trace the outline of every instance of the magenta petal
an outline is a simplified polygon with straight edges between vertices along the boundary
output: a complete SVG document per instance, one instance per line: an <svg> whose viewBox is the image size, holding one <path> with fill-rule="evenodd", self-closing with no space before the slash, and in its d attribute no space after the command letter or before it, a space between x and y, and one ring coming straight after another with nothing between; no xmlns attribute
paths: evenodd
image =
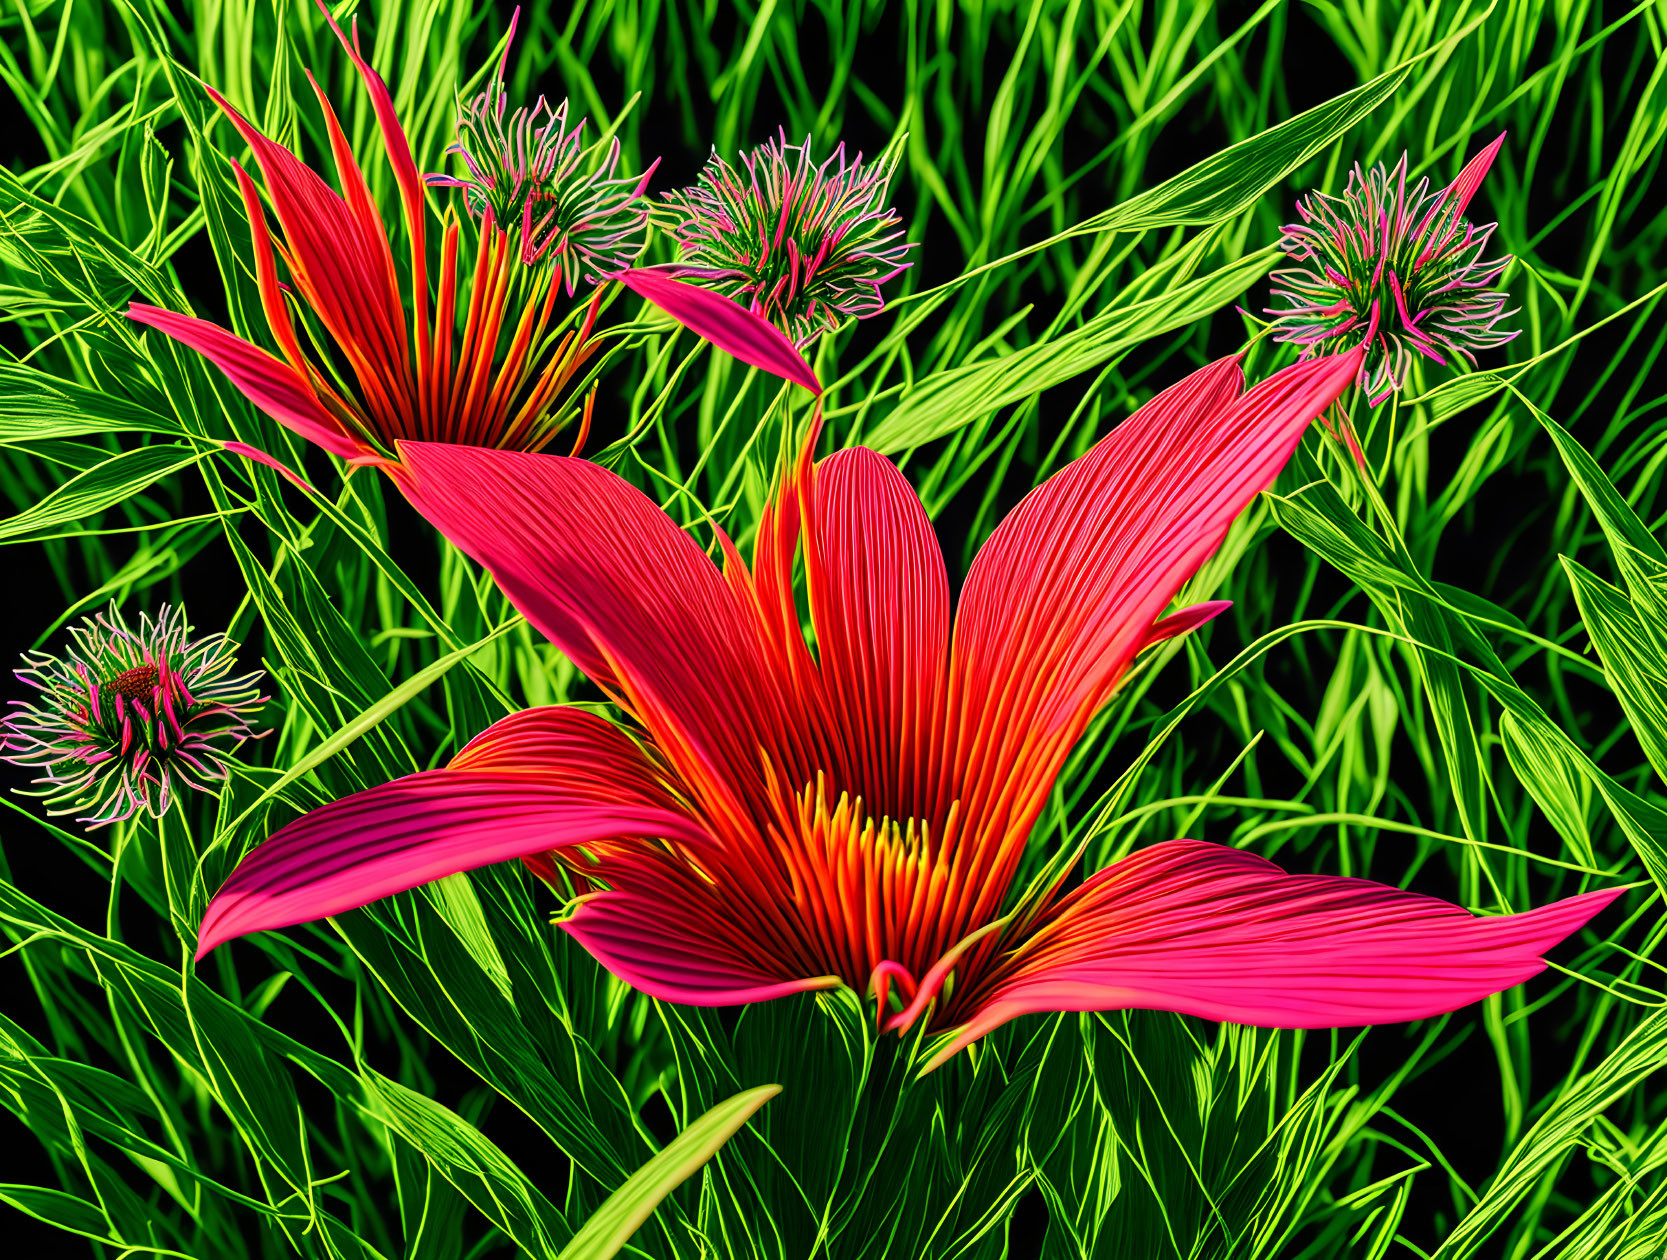
<svg viewBox="0 0 1667 1260"><path fill-rule="evenodd" d="M724 1006L771 1000L798 992L838 987L843 981L832 975L787 979L768 975L730 949L726 937L701 922L704 912L713 908L691 904L686 895L665 899L622 892L603 892L586 898L561 926L614 975L640 991L660 1000L695 1006Z"/></svg>
<svg viewBox="0 0 1667 1260"><path fill-rule="evenodd" d="M1456 200L1455 218L1464 216L1470 202L1480 187L1506 137L1503 131L1490 145L1475 156L1468 162L1446 193Z"/></svg>
<svg viewBox="0 0 1667 1260"><path fill-rule="evenodd" d="M438 770L409 776L321 807L279 831L246 857L212 900L200 929L197 959L229 939L334 915L458 872L568 846L625 837L671 837L701 844L706 836L685 817L664 809L597 800L524 773L478 773Z"/></svg>
<svg viewBox="0 0 1667 1260"><path fill-rule="evenodd" d="M755 620L702 548L645 495L615 474L583 459L401 440L402 487L413 506L460 549L483 564L517 607L590 678L631 711L686 780L727 794L723 803L705 797L702 807L736 814L761 790L760 747L799 774L803 761L792 761L791 712L764 658Z"/></svg>
<svg viewBox="0 0 1667 1260"><path fill-rule="evenodd" d="M319 808L285 827L252 851L215 895L201 924L197 957L236 937L327 917L450 874L501 861L534 857L558 848L626 837L662 837L697 844L710 843L706 832L678 809L651 765L621 732L593 714L560 705L510 714L471 742L445 769L416 773Z"/></svg>
<svg viewBox="0 0 1667 1260"><path fill-rule="evenodd" d="M248 444L238 441L225 441L221 443L223 449L247 459L270 467L299 488L314 495L319 494L308 482L282 462L270 454Z"/></svg>
<svg viewBox="0 0 1667 1260"><path fill-rule="evenodd" d="M1015 744L1030 740L1033 727L1054 725L1061 709L1070 713L1108 696L1160 613L1225 534L1233 519L1275 475L1310 420L1330 397L1271 416L1241 412L1242 373L1236 357L1218 360L1163 391L1091 449L1034 490L1003 520L972 561L955 616L951 676L965 713L978 716L991 738Z"/></svg>
<svg viewBox="0 0 1667 1260"><path fill-rule="evenodd" d="M1258 855L1214 844L1181 839L1148 847L1098 873L1060 903L1017 950L954 1042L933 1059L935 1064L1021 1013L1068 1010L1159 1009L1261 1027L1316 1028L1359 1026L1424 1018L1452 1011L1531 978L1545 968L1543 954L1578 929L1624 890L1594 891L1518 914L1482 918L1448 902L1362 879L1288 874Z"/></svg>
<svg viewBox="0 0 1667 1260"><path fill-rule="evenodd" d="M1057 762L1096 710L1110 697L1166 606L1218 546L1254 496L1272 484L1309 425L1355 378L1365 352L1357 349L1346 355L1315 358L1282 370L1241 395L1242 375L1236 358L1220 359L1161 392L1086 453L1033 490L1000 524L972 561L955 615L950 671L957 761L976 785L980 765L1006 765L1038 748ZM963 790L962 808L977 818L986 798ZM1060 736L1045 747L1037 733Z"/></svg>
<svg viewBox="0 0 1667 1260"><path fill-rule="evenodd" d="M208 321L136 302L129 305L128 318L155 328L170 338L204 355L225 374L232 384L266 414L332 453L347 459L364 453L365 447L348 435L317 399L305 380L287 363Z"/></svg>
<svg viewBox="0 0 1667 1260"><path fill-rule="evenodd" d="M1220 600L1201 603L1183 608L1155 623L1146 635L1143 646L1150 646L1188 633L1218 616L1232 606L1232 601Z"/></svg>
<svg viewBox="0 0 1667 1260"><path fill-rule="evenodd" d="M879 811L926 814L932 807L950 624L950 593L942 551L927 513L910 483L892 463L866 448L852 448L829 455L802 483L804 570L824 686L848 757L841 783Z"/></svg>
<svg viewBox="0 0 1667 1260"><path fill-rule="evenodd" d="M822 386L809 365L784 333L755 313L718 294L651 269L631 269L612 277L635 293L674 317L697 335L742 361L801 385L820 395Z"/></svg>

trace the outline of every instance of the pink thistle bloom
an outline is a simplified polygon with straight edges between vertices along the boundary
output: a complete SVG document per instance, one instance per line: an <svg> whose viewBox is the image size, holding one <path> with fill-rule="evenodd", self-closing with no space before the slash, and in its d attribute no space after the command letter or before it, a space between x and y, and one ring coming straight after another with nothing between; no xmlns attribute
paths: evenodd
<svg viewBox="0 0 1667 1260"><path fill-rule="evenodd" d="M1468 163L1454 183L1433 193L1426 178L1408 192L1406 154L1392 171L1378 163L1368 174L1356 164L1342 199L1315 192L1296 203L1301 222L1282 229L1281 249L1302 267L1275 270L1272 293L1275 340L1302 346L1302 357L1363 345L1368 350L1360 381L1374 406L1402 386L1414 352L1443 367L1462 359L1474 366L1476 351L1499 347L1519 334L1497 326L1509 315L1506 292L1492 288L1511 260L1509 256L1486 262L1482 257L1496 224L1476 227L1463 216L1504 141L1503 134Z"/></svg>
<svg viewBox="0 0 1667 1260"><path fill-rule="evenodd" d="M113 606L70 631L74 650L62 657L28 652L18 678L41 693L35 703L16 702L0 729L0 758L46 771L38 780L50 814L75 813L94 828L131 817L141 809L158 818L168 810L176 784L215 793L228 774L222 759L248 738L258 738L248 719L265 701L256 688L261 672L232 678L237 645L218 634L190 641L183 611L163 604L155 619L142 615L138 631L129 630Z"/></svg>
<svg viewBox="0 0 1667 1260"><path fill-rule="evenodd" d="M513 14L504 53L485 90L467 105L458 102L457 141L446 151L462 158L468 176L426 175L429 185L462 189L469 212L478 219L489 217L504 232L519 230L522 262L530 265L548 257L571 297L577 280L594 285L631 266L646 245L648 212L641 199L658 160L640 177L616 177L621 148L616 137L599 156L582 143L583 119L568 131L566 99L552 111L542 95L531 109L520 107L505 120L504 74L519 12Z"/></svg>
<svg viewBox="0 0 1667 1260"><path fill-rule="evenodd" d="M204 354L261 410L323 448L353 463L388 465L403 438L532 451L546 446L581 407L565 390L598 347L591 335L598 306L594 299L576 329L564 329L554 307L562 286L607 253L601 236L562 234L568 211L559 196L547 211L531 188L521 198L534 214L514 224L480 212L467 230L452 214L444 218L438 291L431 287L427 263L428 195L386 85L346 34L329 18L373 102L383 145L398 187L409 246L407 277L402 281L392 241L329 101L309 75L328 130L340 193L291 152L264 136L212 88L209 93L253 151L282 236L273 238L256 184L240 164L232 163L251 229L256 277L270 333L280 352L277 356L206 320L135 302L129 316ZM578 136L550 137L546 126L540 142L561 167ZM603 238L617 227L618 207L610 203ZM532 265L531 257L546 256L556 264ZM581 411L588 428L589 399Z"/></svg>
<svg viewBox="0 0 1667 1260"><path fill-rule="evenodd" d="M762 518L750 565L721 533L722 568L649 499L609 471L580 460L408 442L414 501L630 719L629 729L572 706L532 709L497 722L449 762L316 809L255 848L213 898L200 929L198 957L238 936L330 916L460 870L519 857L553 883L563 873L589 889L560 925L617 977L666 1002L721 1006L840 986L872 994L884 1029L944 1032L929 1068L1016 1015L1147 1006L1260 1026L1329 1027L1414 1019L1456 1009L1538 973L1545 953L1619 893L1600 890L1516 915L1478 917L1455 905L1360 879L1291 875L1249 853L1185 839L1147 847L1067 892L1062 875L1015 897L1014 879L1034 825L1072 749L1145 648L1195 629L1226 607L1212 602L1162 614L1253 498L1273 482L1309 423L1357 377L1365 350L1297 363L1246 392L1236 358L1214 363L1160 394L1091 450L1031 493L998 528L974 562L953 615L943 555L920 499L894 464L860 447L813 462L810 443ZM816 649L807 644L794 584L801 562Z"/></svg>
<svg viewBox="0 0 1667 1260"><path fill-rule="evenodd" d="M882 285L908 267L899 216L885 203L898 156L865 167L860 154L848 165L843 143L820 166L812 163L809 137L800 145L787 145L784 131L742 159L744 178L715 153L692 187L665 194L659 211L667 214L680 244L680 261L670 272L735 300L784 331L800 348L851 318L868 318L883 309Z"/></svg>

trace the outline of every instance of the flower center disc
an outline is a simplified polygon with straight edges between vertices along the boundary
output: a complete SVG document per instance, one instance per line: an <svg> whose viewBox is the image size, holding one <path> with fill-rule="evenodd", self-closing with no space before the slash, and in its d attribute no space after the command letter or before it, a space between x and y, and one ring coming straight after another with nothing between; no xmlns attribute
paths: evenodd
<svg viewBox="0 0 1667 1260"><path fill-rule="evenodd" d="M937 958L944 945L938 933L949 865L924 820L869 817L861 799L842 793L834 800L821 780L794 796L791 806L797 822L776 835L777 850L788 869L793 888L791 895L815 956L814 966L842 975L853 988L864 990L875 967L884 961L897 962L918 976Z"/></svg>
<svg viewBox="0 0 1667 1260"><path fill-rule="evenodd" d="M158 667L153 664L147 663L121 672L107 684L108 689L131 700L146 698L153 692L159 676Z"/></svg>

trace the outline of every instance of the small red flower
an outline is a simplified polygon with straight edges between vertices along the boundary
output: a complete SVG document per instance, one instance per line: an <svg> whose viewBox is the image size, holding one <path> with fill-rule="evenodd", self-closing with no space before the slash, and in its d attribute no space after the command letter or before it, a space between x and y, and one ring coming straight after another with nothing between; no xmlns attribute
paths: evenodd
<svg viewBox="0 0 1667 1260"><path fill-rule="evenodd" d="M154 618L142 615L137 632L128 627L114 604L70 631L72 650L61 655L28 652L17 677L39 693L33 703L18 702L0 727L0 759L43 771L37 780L49 814L73 813L92 829L129 818L142 810L156 818L166 813L179 786L216 794L228 775L224 760L248 738L261 738L250 721L265 702L256 685L262 674L233 675L237 646L220 633L192 640L183 610L164 604Z"/></svg>
<svg viewBox="0 0 1667 1260"><path fill-rule="evenodd" d="M658 160L640 177L618 176L620 142L614 137L599 154L582 143L585 119L567 129L568 101L551 109L542 96L532 108L520 107L506 118L505 68L520 9L512 15L504 52L486 88L466 105L458 101L457 140L447 151L462 158L468 178L434 174L425 177L431 186L462 189L469 211L477 218L489 217L504 231L519 230L522 262L532 264L547 258L571 297L578 282L594 284L633 265L646 245L648 211L643 196Z"/></svg>
<svg viewBox="0 0 1667 1260"><path fill-rule="evenodd" d="M853 318L871 318L885 307L880 287L910 266L900 217L888 204L888 189L900 155L897 151L865 166L861 154L849 162L842 143L820 164L812 162L810 138L791 146L779 130L777 138L741 156L744 177L715 153L693 186L666 194L657 210L669 220L681 247L674 273L741 303L787 333L801 348Z"/></svg>
<svg viewBox="0 0 1667 1260"><path fill-rule="evenodd" d="M483 170L470 198L472 263L459 260L466 230L453 215L445 218L437 296L431 290L427 265L428 195L385 83L338 26L329 19L370 95L401 199L409 250L408 285L402 285L390 237L328 100L313 82L329 130L340 194L288 150L265 137L213 90L209 93L254 151L282 237L274 241L253 179L233 163L250 224L261 301L278 356L208 321L138 302L127 315L202 353L263 412L349 463L381 465L400 478L394 449L400 441L418 440L524 451L542 450L579 414L576 454L589 432L594 390L581 403L567 389L599 348L594 332L601 287L575 327L563 331L554 307L564 284L570 292L576 277L616 279L720 348L751 364L820 391L815 375L785 335L759 317L714 294L650 271L610 270L631 261L619 235L643 181L622 201L612 183L570 179L559 189L547 182L562 172L572 175L576 134L529 139L529 178L513 199L522 217L499 221L511 187ZM274 458L237 441L226 447L307 484ZM306 354L302 341L333 347L333 356ZM318 324L302 338L294 315ZM530 129L532 120L517 115L511 128Z"/></svg>
<svg viewBox="0 0 1667 1260"><path fill-rule="evenodd" d="M427 263L428 195L385 83L359 51L356 28L351 40L329 19L373 101L384 148L398 185L409 246L407 277L402 281L390 237L329 101L309 74L328 128L340 194L291 152L262 135L214 90L209 93L254 152L281 236L274 240L255 183L239 164L233 165L251 228L258 286L277 356L207 321L138 302L127 314L205 355L265 413L332 453L356 463L388 464L398 440L413 439L532 451L544 448L578 412L587 426L591 409L566 391L598 347L592 334L600 293L574 327L562 332L555 305L562 288L563 266L526 262L518 224L505 228L489 213L479 214L466 229L453 215L445 217L437 292L431 287ZM322 336L298 330L296 316L315 322ZM306 343L330 347L326 353L308 354Z"/></svg>

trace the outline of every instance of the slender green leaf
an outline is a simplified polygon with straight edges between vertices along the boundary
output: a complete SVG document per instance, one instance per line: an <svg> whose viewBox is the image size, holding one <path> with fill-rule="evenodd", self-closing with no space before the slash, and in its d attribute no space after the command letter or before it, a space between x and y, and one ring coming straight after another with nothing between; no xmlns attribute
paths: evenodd
<svg viewBox="0 0 1667 1260"><path fill-rule="evenodd" d="M166 444L142 447L123 452L76 476L30 507L0 523L0 540L32 535L65 524L86 522L89 518L140 493L163 478L198 461L203 456L184 445Z"/></svg>
<svg viewBox="0 0 1667 1260"><path fill-rule="evenodd" d="M765 1085L746 1090L711 1108L686 1128L605 1201L562 1252L558 1260L608 1260L618 1252L669 1193L709 1161L758 1108L781 1092L778 1085Z"/></svg>

